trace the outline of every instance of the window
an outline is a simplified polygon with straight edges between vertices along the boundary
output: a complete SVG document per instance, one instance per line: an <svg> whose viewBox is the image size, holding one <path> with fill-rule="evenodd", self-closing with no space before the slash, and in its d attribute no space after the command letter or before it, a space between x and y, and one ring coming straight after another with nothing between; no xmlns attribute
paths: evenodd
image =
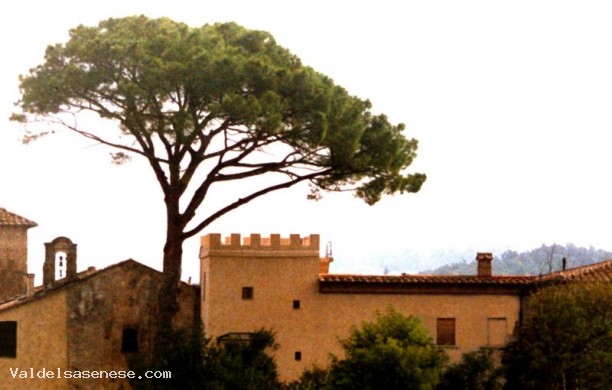
<svg viewBox="0 0 612 390"><path fill-rule="evenodd" d="M300 300L293 300L293 309L300 309L301 305L301 304Z"/></svg>
<svg viewBox="0 0 612 390"><path fill-rule="evenodd" d="M302 357L302 355L301 351L296 351L294 354L294 359L297 361L301 361Z"/></svg>
<svg viewBox="0 0 612 390"><path fill-rule="evenodd" d="M455 334L455 318L437 318L437 337L436 341L438 345L443 345L452 346L456 345Z"/></svg>
<svg viewBox="0 0 612 390"><path fill-rule="evenodd" d="M506 341L507 333L507 323L506 318L488 318L487 322L488 340L488 345L492 347L499 347L505 345Z"/></svg>
<svg viewBox="0 0 612 390"><path fill-rule="evenodd" d="M127 327L123 329L122 341L121 346L121 352L126 353L138 352L138 334L137 329L131 327Z"/></svg>
<svg viewBox="0 0 612 390"><path fill-rule="evenodd" d="M0 357L9 357L14 358L16 357L17 339L17 321L0 321Z"/></svg>
<svg viewBox="0 0 612 390"><path fill-rule="evenodd" d="M242 287L242 299L245 300L249 300L253 299L254 295L254 288L252 287Z"/></svg>

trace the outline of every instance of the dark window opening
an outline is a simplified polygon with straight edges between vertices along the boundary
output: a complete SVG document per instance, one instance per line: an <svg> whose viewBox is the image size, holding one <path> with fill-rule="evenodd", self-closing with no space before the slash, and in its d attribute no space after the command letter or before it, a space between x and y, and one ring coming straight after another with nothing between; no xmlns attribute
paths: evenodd
<svg viewBox="0 0 612 390"><path fill-rule="evenodd" d="M452 346L456 345L455 334L455 318L437 318L437 336L436 341L438 345L443 345Z"/></svg>
<svg viewBox="0 0 612 390"><path fill-rule="evenodd" d="M248 300L253 299L254 294L254 290L253 287L242 287L242 299L244 300Z"/></svg>
<svg viewBox="0 0 612 390"><path fill-rule="evenodd" d="M301 351L296 351L294 355L295 360L297 361L301 361L302 359L302 355Z"/></svg>
<svg viewBox="0 0 612 390"><path fill-rule="evenodd" d="M300 309L301 305L301 304L300 300L293 300L293 309Z"/></svg>
<svg viewBox="0 0 612 390"><path fill-rule="evenodd" d="M16 357L17 341L17 321L2 321L0 324L0 357L9 357L14 358Z"/></svg>
<svg viewBox="0 0 612 390"><path fill-rule="evenodd" d="M122 337L121 352L126 353L138 352L138 334L137 329L129 327L124 328Z"/></svg>

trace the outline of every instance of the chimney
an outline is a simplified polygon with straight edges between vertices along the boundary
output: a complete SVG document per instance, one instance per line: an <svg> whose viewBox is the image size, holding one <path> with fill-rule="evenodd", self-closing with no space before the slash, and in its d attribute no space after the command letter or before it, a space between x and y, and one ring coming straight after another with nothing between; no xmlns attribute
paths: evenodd
<svg viewBox="0 0 612 390"><path fill-rule="evenodd" d="M24 279L26 287L26 295L28 298L33 296L34 292L34 282L35 274L29 273L25 275L24 274Z"/></svg>
<svg viewBox="0 0 612 390"><path fill-rule="evenodd" d="M480 252L482 253L477 253L476 259L477 263L477 276L483 277L492 276L492 267L491 263L493 259L492 253L484 253Z"/></svg>
<svg viewBox="0 0 612 390"><path fill-rule="evenodd" d="M329 272L329 267L331 262L333 262L332 247L332 243L328 242L326 246L325 255L325 257L321 258L320 259L320 264L319 273L322 274L328 274Z"/></svg>
<svg viewBox="0 0 612 390"><path fill-rule="evenodd" d="M333 258L331 257L323 257L325 258L320 258L320 262L319 273L322 274L328 274L329 272L330 263L333 262Z"/></svg>

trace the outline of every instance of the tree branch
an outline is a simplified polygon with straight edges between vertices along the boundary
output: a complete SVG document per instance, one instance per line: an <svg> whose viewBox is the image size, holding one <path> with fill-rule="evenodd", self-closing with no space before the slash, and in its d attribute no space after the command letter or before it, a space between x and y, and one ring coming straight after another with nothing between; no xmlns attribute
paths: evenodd
<svg viewBox="0 0 612 390"><path fill-rule="evenodd" d="M322 176L332 172L331 168L327 170L303 176L300 176L296 179L291 180L262 189L236 201L218 210L192 229L183 233L182 237L186 239L197 234L211 223L220 217L233 210L259 197L274 191L287 188L304 181L313 179L318 176Z"/></svg>

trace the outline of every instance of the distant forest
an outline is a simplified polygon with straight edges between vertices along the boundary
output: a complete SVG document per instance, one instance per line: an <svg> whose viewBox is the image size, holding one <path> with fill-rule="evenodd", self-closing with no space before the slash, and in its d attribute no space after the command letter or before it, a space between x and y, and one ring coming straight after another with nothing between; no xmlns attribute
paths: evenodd
<svg viewBox="0 0 612 390"><path fill-rule="evenodd" d="M503 253L500 257L496 256L493 261L493 275L536 275L545 274L561 270L562 266L562 259L566 258L568 269L591 264L612 258L612 252L605 251L600 249L579 247L571 244L563 245L554 244L549 246L545 245L532 250L520 253L510 250ZM474 260L469 262L465 261L445 265L433 270L422 272L425 274L467 275L472 274L476 274L476 262Z"/></svg>

